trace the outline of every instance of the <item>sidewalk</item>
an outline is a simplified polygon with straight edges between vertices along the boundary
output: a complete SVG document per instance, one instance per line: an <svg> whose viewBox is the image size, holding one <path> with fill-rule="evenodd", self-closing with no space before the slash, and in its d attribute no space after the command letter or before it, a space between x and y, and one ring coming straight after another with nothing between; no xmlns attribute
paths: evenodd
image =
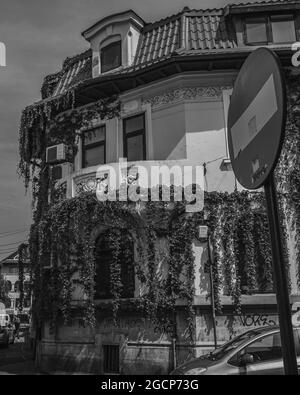
<svg viewBox="0 0 300 395"><path fill-rule="evenodd" d="M43 373L38 372L38 371L35 366L35 362L32 360L25 360L27 361L6 365L4 366L0 366L0 375L40 375Z"/></svg>

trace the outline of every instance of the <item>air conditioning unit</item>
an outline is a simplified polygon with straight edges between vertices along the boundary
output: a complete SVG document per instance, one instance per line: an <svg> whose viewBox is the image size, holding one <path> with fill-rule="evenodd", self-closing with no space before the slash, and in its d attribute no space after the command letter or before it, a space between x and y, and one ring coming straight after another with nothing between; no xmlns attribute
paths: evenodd
<svg viewBox="0 0 300 395"><path fill-rule="evenodd" d="M57 181L64 180L68 177L69 177L72 172L72 164L68 162L66 163L64 163L56 165L51 168L51 177L53 181Z"/></svg>
<svg viewBox="0 0 300 395"><path fill-rule="evenodd" d="M208 227L206 226L199 226L199 239L207 239L208 235Z"/></svg>
<svg viewBox="0 0 300 395"><path fill-rule="evenodd" d="M63 162L66 160L66 146L64 143L49 147L46 150L46 160L48 164L53 164Z"/></svg>

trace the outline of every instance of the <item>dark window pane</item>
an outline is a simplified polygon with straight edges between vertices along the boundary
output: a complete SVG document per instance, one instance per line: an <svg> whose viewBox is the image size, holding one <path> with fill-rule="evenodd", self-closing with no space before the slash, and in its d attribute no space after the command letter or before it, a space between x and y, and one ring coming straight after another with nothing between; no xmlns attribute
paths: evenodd
<svg viewBox="0 0 300 395"><path fill-rule="evenodd" d="M267 36L267 32L266 21L263 19L254 19L256 20L246 22L246 28L247 42L250 43L259 43L266 42L268 41Z"/></svg>
<svg viewBox="0 0 300 395"><path fill-rule="evenodd" d="M95 286L95 299L108 299L112 298L111 289L110 269L115 259L114 252L111 247L110 235L109 233L105 233L97 240L95 252L96 269ZM117 258L120 265L121 271L122 292L121 297L124 298L130 298L134 296L134 246L130 237L126 234L121 238L120 253Z"/></svg>
<svg viewBox="0 0 300 395"><path fill-rule="evenodd" d="M14 292L19 292L19 281L17 281L14 286Z"/></svg>
<svg viewBox="0 0 300 395"><path fill-rule="evenodd" d="M101 250L101 245L98 245L96 252L96 260L97 268L95 282L96 286L95 291L95 299L108 299L112 298L110 290L110 266L112 262L112 253L109 251L105 251Z"/></svg>
<svg viewBox="0 0 300 395"><path fill-rule="evenodd" d="M84 145L95 144L93 143L101 142L105 141L105 126L102 126L102 127L91 130L92 131L85 132L84 139Z"/></svg>
<svg viewBox="0 0 300 395"><path fill-rule="evenodd" d="M144 128L144 115L139 115L141 116L132 117L134 118L125 119L125 128L126 134L137 131L143 130Z"/></svg>
<svg viewBox="0 0 300 395"><path fill-rule="evenodd" d="M12 289L12 283L10 281L6 281L7 290L9 293Z"/></svg>
<svg viewBox="0 0 300 395"><path fill-rule="evenodd" d="M294 42L296 41L295 26L294 21L292 20L273 20L271 23L272 27L273 41L275 43L287 43Z"/></svg>
<svg viewBox="0 0 300 395"><path fill-rule="evenodd" d="M282 351L280 333L278 332L267 336L252 343L244 349L241 353L241 355L245 354L249 354L253 355L255 364L256 363L275 360L282 358Z"/></svg>
<svg viewBox="0 0 300 395"><path fill-rule="evenodd" d="M107 71L112 70L120 66L121 66L121 42L118 42L111 44L101 49L101 71L102 73Z"/></svg>
<svg viewBox="0 0 300 395"><path fill-rule="evenodd" d="M135 161L144 160L144 139L143 134L140 134L135 136L127 137L127 160L130 161Z"/></svg>
<svg viewBox="0 0 300 395"><path fill-rule="evenodd" d="M103 345L103 369L104 373L111 373L118 374L119 372L119 346L111 345Z"/></svg>
<svg viewBox="0 0 300 395"><path fill-rule="evenodd" d="M85 152L84 156L85 158L84 167L88 167L93 166L100 165L105 163L105 148L104 144L101 145L89 148L85 148Z"/></svg>

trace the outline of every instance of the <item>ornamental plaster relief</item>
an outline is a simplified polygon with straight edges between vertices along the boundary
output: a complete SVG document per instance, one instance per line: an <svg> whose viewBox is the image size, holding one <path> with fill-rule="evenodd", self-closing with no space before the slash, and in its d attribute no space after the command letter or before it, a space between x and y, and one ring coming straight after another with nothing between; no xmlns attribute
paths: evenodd
<svg viewBox="0 0 300 395"><path fill-rule="evenodd" d="M217 87L199 87L181 88L168 91L163 94L153 96L142 101L143 105L147 104L151 104L152 108L159 107L170 104L183 101L190 100L204 100L208 98L211 99L222 100L222 95L224 90L232 89L230 86L219 86Z"/></svg>

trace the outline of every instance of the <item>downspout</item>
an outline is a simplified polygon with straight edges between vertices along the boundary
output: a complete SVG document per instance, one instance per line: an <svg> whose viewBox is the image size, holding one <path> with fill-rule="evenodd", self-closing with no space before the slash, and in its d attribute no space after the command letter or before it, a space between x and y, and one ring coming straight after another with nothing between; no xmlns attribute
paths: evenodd
<svg viewBox="0 0 300 395"><path fill-rule="evenodd" d="M214 345L216 349L218 347L217 340L216 318L215 298L214 291L213 269L212 266L213 261L212 260L212 245L210 240L210 236L208 236L207 240L208 248L209 268L210 281L211 299L211 303L212 319L213 325L214 341Z"/></svg>

